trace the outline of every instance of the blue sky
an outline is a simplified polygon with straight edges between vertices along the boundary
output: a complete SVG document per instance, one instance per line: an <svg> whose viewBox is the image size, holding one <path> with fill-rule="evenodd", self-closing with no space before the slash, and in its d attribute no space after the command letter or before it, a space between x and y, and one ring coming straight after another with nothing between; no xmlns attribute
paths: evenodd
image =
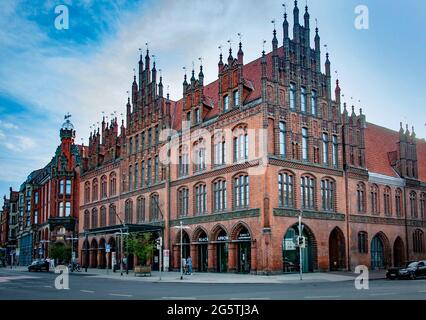
<svg viewBox="0 0 426 320"><path fill-rule="evenodd" d="M119 114L125 112L126 91L130 89L133 73L132 69L137 67L138 48L145 48L145 43L149 41L151 53L155 54L158 68L162 69L165 84L170 86L171 98L181 98L182 66L190 67L201 56L204 60L204 73L207 82L214 81L217 73L218 45L227 46L227 39L232 39L235 50L238 32L242 33L246 62L259 57L264 38L270 50L272 35L272 18L277 20L278 40L282 42L282 3L286 1L292 25L293 1L218 0L214 1L180 0L159 0L153 1L120 0L116 1L98 0L54 0L40 1L1 0L0 8L0 195L7 194L10 185L16 190L30 172L47 164L53 155L59 140L59 130L65 113L70 112L77 131L77 142L87 141L90 126L100 121L102 110L108 115L115 111ZM362 0L308 0L312 30L317 17L322 44L328 44L333 73L337 70L346 102L363 108L368 121L398 130L400 121L415 126L418 137L426 138L426 116L423 91L426 86L426 32L424 24L426 16L426 2L422 0ZM53 26L56 15L53 8L64 3L69 9L69 30L58 30ZM354 27L355 7L362 4L369 8L369 30L358 30ZM299 2L301 21L304 12L305 0Z"/></svg>

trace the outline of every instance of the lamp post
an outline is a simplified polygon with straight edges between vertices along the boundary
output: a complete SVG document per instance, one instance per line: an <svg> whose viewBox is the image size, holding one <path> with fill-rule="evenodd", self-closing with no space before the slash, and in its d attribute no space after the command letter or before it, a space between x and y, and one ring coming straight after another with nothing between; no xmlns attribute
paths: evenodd
<svg viewBox="0 0 426 320"><path fill-rule="evenodd" d="M182 264L183 258L183 229L188 229L191 227L187 226L183 226L183 222L181 220L179 226L172 227L175 228L180 229L180 268L181 278L179 279L183 280L183 262Z"/></svg>
<svg viewBox="0 0 426 320"><path fill-rule="evenodd" d="M72 236L73 237L69 237L65 239L67 240L71 240L71 250L72 248L71 252L72 251L71 261L72 267L74 263L74 240L78 240L78 238L76 238Z"/></svg>
<svg viewBox="0 0 426 320"><path fill-rule="evenodd" d="M303 237L302 232L302 217L303 211L301 208L300 213L298 218L299 220L298 227L299 233L299 237L298 241L299 247L299 266L300 280L303 280L303 275L302 277L303 271L303 262L302 251L302 247L301 243L300 245L301 237Z"/></svg>

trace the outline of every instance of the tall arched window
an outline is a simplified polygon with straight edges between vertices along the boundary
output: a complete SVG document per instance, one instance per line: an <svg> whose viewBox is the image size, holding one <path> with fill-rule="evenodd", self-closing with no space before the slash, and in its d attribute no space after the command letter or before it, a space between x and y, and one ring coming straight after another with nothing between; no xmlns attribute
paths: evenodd
<svg viewBox="0 0 426 320"><path fill-rule="evenodd" d="M107 220L106 213L106 207L102 206L100 210L100 227L105 227L106 225L106 218Z"/></svg>
<svg viewBox="0 0 426 320"><path fill-rule="evenodd" d="M279 206L283 207L287 207L291 208L294 207L294 178L293 174L286 172L285 172L278 174L279 199Z"/></svg>
<svg viewBox="0 0 426 320"><path fill-rule="evenodd" d="M426 217L426 193L422 193L420 197L420 210L421 216L424 220Z"/></svg>
<svg viewBox="0 0 426 320"><path fill-rule="evenodd" d="M366 206L365 203L365 186L363 182L357 184L357 206L358 212L363 213L365 213Z"/></svg>
<svg viewBox="0 0 426 320"><path fill-rule="evenodd" d="M131 164L128 169L128 191L131 191L133 186L132 184L133 182L133 173L132 169L133 171Z"/></svg>
<svg viewBox="0 0 426 320"><path fill-rule="evenodd" d="M247 128L244 126L240 126L235 129L234 128L233 137L234 159L235 163L236 162L249 159L248 158L248 135Z"/></svg>
<svg viewBox="0 0 426 320"><path fill-rule="evenodd" d="M374 184L374 185L371 186L370 192L371 206L371 210L373 214L377 214L379 213L378 192L378 186Z"/></svg>
<svg viewBox="0 0 426 320"><path fill-rule="evenodd" d="M194 147L193 152L194 152L193 156L194 162L194 172L198 172L202 171L206 169L206 148L205 143L203 139L200 139L200 140L194 143Z"/></svg>
<svg viewBox="0 0 426 320"><path fill-rule="evenodd" d="M91 228L94 229L98 227L98 210L95 208L93 208L92 211Z"/></svg>
<svg viewBox="0 0 426 320"><path fill-rule="evenodd" d="M188 150L188 146L186 145L182 145L179 149L179 171L178 173L179 177L187 176L189 171L189 163Z"/></svg>
<svg viewBox="0 0 426 320"><path fill-rule="evenodd" d="M216 166L220 166L225 164L226 162L226 143L224 135L221 133L216 133L214 137L214 165Z"/></svg>
<svg viewBox="0 0 426 320"><path fill-rule="evenodd" d="M84 229L86 230L90 229L90 213L87 209L84 213Z"/></svg>
<svg viewBox="0 0 426 320"><path fill-rule="evenodd" d="M335 194L335 184L333 180L329 179L325 179L321 180L321 189L322 205L322 209L326 211L331 211L335 210L335 204L334 206L335 197L334 192Z"/></svg>
<svg viewBox="0 0 426 320"><path fill-rule="evenodd" d="M302 160L304 161L308 161L308 144L309 146L308 139L309 141L308 133L308 129L306 128L302 128Z"/></svg>
<svg viewBox="0 0 426 320"><path fill-rule="evenodd" d="M399 188L395 190L395 210L396 216L400 217L402 214L402 200L401 202L402 192Z"/></svg>
<svg viewBox="0 0 426 320"><path fill-rule="evenodd" d="M238 176L234 178L234 207L237 209L241 209L248 208L249 204L249 176L245 174Z"/></svg>
<svg viewBox="0 0 426 320"><path fill-rule="evenodd" d="M195 214L197 215L201 215L206 213L207 211L207 196L206 185L204 184L198 184L195 188Z"/></svg>
<svg viewBox="0 0 426 320"><path fill-rule="evenodd" d="M157 194L152 194L150 198L150 221L158 221L159 219L159 204L160 206L159 199L159 195Z"/></svg>
<svg viewBox="0 0 426 320"><path fill-rule="evenodd" d="M102 176L101 179L101 199L107 198L107 178L106 176Z"/></svg>
<svg viewBox="0 0 426 320"><path fill-rule="evenodd" d="M115 196L116 194L116 186L117 180L115 171L114 173L113 171L110 175L110 196Z"/></svg>
<svg viewBox="0 0 426 320"><path fill-rule="evenodd" d="M417 207L417 193L414 191L413 190L410 194L410 204L411 216L415 218L419 217L418 216Z"/></svg>
<svg viewBox="0 0 426 320"><path fill-rule="evenodd" d="M424 253L424 233L422 230L418 229L413 232L413 251L416 253Z"/></svg>
<svg viewBox="0 0 426 320"><path fill-rule="evenodd" d="M86 204L90 202L90 183L88 180L85 184L84 191L84 203Z"/></svg>
<svg viewBox="0 0 426 320"><path fill-rule="evenodd" d="M384 214L388 216L389 216L392 214L391 209L391 189L388 187L386 187L384 191L384 200L383 198L384 204Z"/></svg>
<svg viewBox="0 0 426 320"><path fill-rule="evenodd" d="M145 198L143 197L139 197L137 200L137 223L140 224L144 222L145 220Z"/></svg>
<svg viewBox="0 0 426 320"><path fill-rule="evenodd" d="M280 155L283 158L287 157L286 156L286 123L281 121L279 124L279 145L280 151L279 149Z"/></svg>
<svg viewBox="0 0 426 320"><path fill-rule="evenodd" d="M323 139L323 164L324 164L328 165L329 161L329 137L328 133L323 133L322 137Z"/></svg>
<svg viewBox="0 0 426 320"><path fill-rule="evenodd" d="M307 209L314 209L315 207L315 182L314 178L308 176L305 176L301 177L301 200L302 208Z"/></svg>
<svg viewBox="0 0 426 320"><path fill-rule="evenodd" d="M125 203L125 223L128 224L132 224L133 222L133 203L131 199L127 199Z"/></svg>
<svg viewBox="0 0 426 320"><path fill-rule="evenodd" d="M92 183L92 201L97 201L98 199L98 180L95 178Z"/></svg>
<svg viewBox="0 0 426 320"><path fill-rule="evenodd" d="M226 192L226 180L221 179L217 179L213 184L213 208L215 212L218 212L226 210L226 203L227 199Z"/></svg>
<svg viewBox="0 0 426 320"><path fill-rule="evenodd" d="M111 226L116 225L116 208L114 204L111 204L109 207L109 225Z"/></svg>
<svg viewBox="0 0 426 320"><path fill-rule="evenodd" d="M188 215L189 199L189 192L188 188L184 187L178 190L178 214L180 217L184 217Z"/></svg>

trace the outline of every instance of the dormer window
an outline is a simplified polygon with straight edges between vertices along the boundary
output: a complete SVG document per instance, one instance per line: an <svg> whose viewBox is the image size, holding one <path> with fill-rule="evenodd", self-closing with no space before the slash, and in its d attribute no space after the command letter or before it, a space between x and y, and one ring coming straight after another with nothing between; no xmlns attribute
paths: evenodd
<svg viewBox="0 0 426 320"><path fill-rule="evenodd" d="M233 95L234 107L238 107L239 105L239 91L237 90L235 91L234 91Z"/></svg>
<svg viewBox="0 0 426 320"><path fill-rule="evenodd" d="M228 111L229 107L229 96L227 95L225 96L224 97L224 110L225 112Z"/></svg>
<svg viewBox="0 0 426 320"><path fill-rule="evenodd" d="M199 108L195 109L195 119L196 123L200 123L201 121L201 113Z"/></svg>

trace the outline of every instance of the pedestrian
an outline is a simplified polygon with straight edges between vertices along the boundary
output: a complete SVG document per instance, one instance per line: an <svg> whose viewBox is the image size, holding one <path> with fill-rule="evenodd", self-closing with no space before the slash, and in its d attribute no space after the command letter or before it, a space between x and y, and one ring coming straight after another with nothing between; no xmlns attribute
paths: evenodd
<svg viewBox="0 0 426 320"><path fill-rule="evenodd" d="M182 269L184 274L188 273L187 272L187 270L186 259L184 258L182 258L182 263L181 261L182 265Z"/></svg>
<svg viewBox="0 0 426 320"><path fill-rule="evenodd" d="M191 275L192 273L192 260L191 256L188 256L186 263L188 267L188 274Z"/></svg>

